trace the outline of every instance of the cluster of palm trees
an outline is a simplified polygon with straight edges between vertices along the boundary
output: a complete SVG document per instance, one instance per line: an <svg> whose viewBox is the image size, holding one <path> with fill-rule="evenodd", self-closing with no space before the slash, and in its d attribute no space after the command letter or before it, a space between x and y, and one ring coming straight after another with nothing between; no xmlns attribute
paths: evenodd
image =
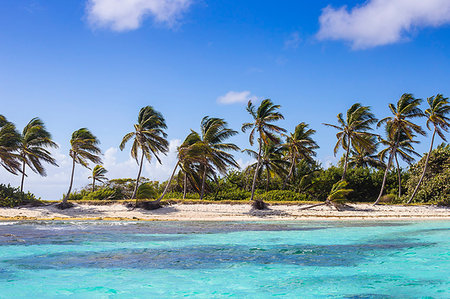
<svg viewBox="0 0 450 299"><path fill-rule="evenodd" d="M427 117L427 128L433 132L429 152L433 149L436 134L446 142L444 132L448 132L450 120L447 116L450 111L449 100L441 94L427 98L429 107L424 111L420 110L421 99L414 98L412 94L403 94L396 104L388 104L392 115L378 121L371 112L371 107L356 103L348 109L345 116L341 112L337 116L338 124L323 124L338 130L337 141L334 151L335 156L340 149L344 150L342 182L344 182L349 167L373 167L385 169L381 190L375 204L378 203L383 194L387 175L395 163L398 172L399 184L399 197L401 193L401 182L399 158L411 164L414 155L418 155L414 150L416 135L427 135L422 127L413 122L414 118ZM268 99L264 99L257 107L250 100L246 108L252 120L242 125L242 132L250 131L249 142L251 146L257 143L257 150L243 149L257 161L244 171L252 174L251 200L255 200L255 190L257 180L265 170L267 190L273 173L283 179L283 189L292 179L294 171L299 162L312 163L318 146L313 137L316 131L303 122L297 125L291 134L275 123L285 118L279 111L280 107ZM170 184L178 168L184 176L184 197L188 181L198 190L201 200L204 196L206 181L226 172L229 167L240 168L232 153L241 150L238 146L226 140L239 133L230 128L224 119L205 116L200 123L200 132L191 131L177 150L177 162L162 194L155 202L159 203L167 192ZM24 179L27 175L27 166L33 171L42 175L46 175L42 162L58 166L48 149L58 147L40 119L35 117L25 127L21 134L4 116L0 115L0 164L11 173L22 176L20 191L23 190ZM169 152L169 145L166 132L167 126L163 115L150 106L141 108L133 131L124 136L119 147L123 151L128 141L132 141L131 154L139 166L136 182L132 198L136 198L144 160L151 161L153 157L161 164L160 155ZM67 201L72 189L75 168L77 164L88 167L90 162L96 164L92 171L92 191L95 191L95 183L105 181L107 171L101 164L101 152L98 139L86 127L73 132L70 142L70 156L72 160L72 171L68 190L61 204L62 208L69 206ZM408 202L411 202L420 186L427 169L428 155L423 175ZM372 132L375 126L384 128L384 136ZM338 186L347 186L342 183Z"/></svg>
<svg viewBox="0 0 450 299"><path fill-rule="evenodd" d="M383 194L388 173L395 161L399 182L399 198L401 194L401 178L398 160L399 158L410 164L414 160L413 155L419 156L412 145L419 142L414 139L418 135L427 135L421 126L413 122L414 118L427 117L427 128L433 131L430 148L423 173L413 193L408 200L408 204L412 201L423 180L427 167L429 155L433 147L436 133L446 142L446 138L443 132L448 132L450 120L447 116L450 111L449 100L441 94L427 98L428 107L424 112L420 109L421 99L414 98L412 94L404 93L396 104L390 103L389 108L392 115L378 121L370 111L370 107L356 103L348 110L345 119L341 112L337 117L340 125L324 124L340 130L336 135L338 140L335 147L335 155L340 147L345 151L344 158L344 168L342 177L344 181L349 161L362 165L366 164L375 166L382 165L385 171L380 192L374 204L379 202ZM384 126L385 137L371 132L375 123L379 127ZM376 148L381 145L383 149L375 156ZM349 156L353 152L353 159Z"/></svg>

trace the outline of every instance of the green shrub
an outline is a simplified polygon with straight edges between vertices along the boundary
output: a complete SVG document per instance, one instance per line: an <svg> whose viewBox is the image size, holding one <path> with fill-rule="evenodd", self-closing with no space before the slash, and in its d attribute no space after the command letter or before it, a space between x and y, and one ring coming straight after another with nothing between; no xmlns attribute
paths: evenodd
<svg viewBox="0 0 450 299"><path fill-rule="evenodd" d="M140 185L139 185L136 196L139 199L153 199L157 197L158 195L158 193L154 186L150 183L144 183Z"/></svg>
<svg viewBox="0 0 450 299"><path fill-rule="evenodd" d="M32 193L28 192L27 193L21 192L19 188L15 188L9 185L0 184L0 207L15 207L28 204L38 205L41 204L40 198L36 198Z"/></svg>

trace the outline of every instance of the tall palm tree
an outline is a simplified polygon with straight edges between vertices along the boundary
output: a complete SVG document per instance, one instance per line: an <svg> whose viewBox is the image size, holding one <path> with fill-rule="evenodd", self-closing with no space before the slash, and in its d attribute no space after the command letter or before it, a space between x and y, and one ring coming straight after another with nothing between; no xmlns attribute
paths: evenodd
<svg viewBox="0 0 450 299"><path fill-rule="evenodd" d="M232 143L224 143L225 140L239 133L238 132L229 128L227 123L224 119L218 118L211 118L207 116L201 120L201 133L196 138L200 140L193 144L191 151L200 153L199 155L195 155L196 159L195 160L200 164L201 178L202 181L201 186L200 200L203 198L207 173L217 171L220 173L225 174L229 166L239 168L239 166L232 154L227 152L240 150L238 146ZM193 131L194 135L197 132Z"/></svg>
<svg viewBox="0 0 450 299"><path fill-rule="evenodd" d="M91 176L87 177L91 179L92 179L92 192L96 191L95 190L95 182L98 181L103 183L106 179L107 180L106 176L105 176L108 171L101 165L97 165L93 168Z"/></svg>
<svg viewBox="0 0 450 299"><path fill-rule="evenodd" d="M186 138L182 144L177 148L177 157L178 159L170 178L163 192L156 202L159 203L163 198L167 192L173 178L178 167L180 167L184 173L184 197L185 197L187 181L187 176L189 164L197 161L197 157L202 154L198 151L196 147L193 147L194 144L201 141L200 137L197 132L192 131Z"/></svg>
<svg viewBox="0 0 450 299"><path fill-rule="evenodd" d="M376 135L368 132L368 131L372 130L371 125L377 122L377 120L371 112L369 106L363 106L359 103L357 103L352 105L350 109L347 112L345 120L342 112L337 115L339 125L327 124L328 123L323 124L337 129L340 131L336 134L338 140L334 149L335 156L341 146L345 150L344 163L344 168L342 178L344 181L347 172L349 155L352 147L358 147L367 150L371 150L374 146L370 137Z"/></svg>
<svg viewBox="0 0 450 299"><path fill-rule="evenodd" d="M386 168L385 175L379 195L374 205L378 204L379 200L380 200L384 190L385 180L394 158L398 147L401 141L405 141L406 138L412 141L416 133L422 135L426 135L426 134L422 127L412 122L411 119L424 116L423 112L419 107L422 100L414 98L412 94L405 93L401 96L396 105L390 103L389 106L390 110L393 115L380 120L377 125L379 127L383 124L385 124L388 137L388 142L395 142L389 151L389 159Z"/></svg>
<svg viewBox="0 0 450 299"><path fill-rule="evenodd" d="M98 164L102 163L100 157L101 151L98 145L100 143L96 136L95 136L86 128L82 128L73 132L72 137L70 141L71 147L69 154L72 159L72 169L70 183L68 191L62 202L58 207L62 209L72 206L67 203L73 184L74 173L76 164L79 164L87 168L89 161Z"/></svg>
<svg viewBox="0 0 450 299"><path fill-rule="evenodd" d="M9 172L16 174L20 172L20 156L15 152L19 149L21 136L17 131L15 125L7 120L3 115L0 115L0 164Z"/></svg>
<svg viewBox="0 0 450 299"><path fill-rule="evenodd" d="M398 182L398 196L401 197L401 170L399 166L398 160L398 156L404 161L410 164L414 161L413 155L418 156L418 153L414 151L413 143L418 143L417 141L409 139L406 134L402 133L399 140L393 138L389 131L389 127L387 130L387 139L380 139L380 143L386 147L379 152L379 157L382 162L389 156L388 164L387 162L386 166L385 173L383 178L382 189L384 189L385 182L390 168L395 160L397 172Z"/></svg>
<svg viewBox="0 0 450 299"><path fill-rule="evenodd" d="M23 190L24 180L26 173L26 165L28 165L32 171L41 175L42 176L46 176L46 172L41 161L48 163L55 166L58 166L55 160L47 149L48 148L58 148L58 145L51 139L51 135L47 130L42 120L38 118L33 118L25 127L22 132L19 152L22 162L22 176L20 188L21 193Z"/></svg>
<svg viewBox="0 0 450 299"><path fill-rule="evenodd" d="M280 105L274 105L270 99L263 100L258 108L250 101L248 103L247 110L253 118L253 122L245 123L242 126L242 130L245 134L246 131L251 129L249 137L250 146L254 144L254 138L255 134L258 134L258 147L257 164L254 175L252 185L251 200L254 199L255 188L257 175L261 164L261 152L263 148L262 143L268 144L270 140L277 143L277 138L276 133L286 132L286 130L271 123L284 119L284 116L278 112Z"/></svg>
<svg viewBox="0 0 450 299"><path fill-rule="evenodd" d="M311 161L316 154L315 150L320 148L312 138L316 131L308 128L308 124L302 122L295 127L294 133L290 133L289 135L283 135L286 137L286 141L283 146L287 151L287 158L291 164L289 172L284 181L282 189L284 189L286 185L293 173L295 166L299 160Z"/></svg>
<svg viewBox="0 0 450 299"><path fill-rule="evenodd" d="M429 151L426 158L424 167L423 172L411 196L408 201L409 204L412 201L416 194L425 176L427 170L429 158L432 150L433 150L434 141L436 133L445 141L448 141L442 131L448 132L450 125L450 119L446 116L450 111L450 107L449 103L448 98L444 98L443 94L438 94L435 96L429 97L427 101L429 105L429 108L425 110L425 114L427 117L427 121L426 125L429 130L433 130L433 134L432 137Z"/></svg>
<svg viewBox="0 0 450 299"><path fill-rule="evenodd" d="M144 160L144 156L150 163L152 155L156 158L159 163L161 163L159 156L160 153L166 154L169 149L169 144L166 139L167 135L164 130L167 128L164 117L151 106L142 107L138 116L138 122L134 125L135 131L129 133L124 136L119 148L123 150L127 142L133 138L134 138L131 150L131 156L135 159L139 166L139 169L134 190L131 199L136 198L136 194L138 187ZM141 152L140 160L138 155L139 149Z"/></svg>
<svg viewBox="0 0 450 299"><path fill-rule="evenodd" d="M264 170L266 171L266 192L268 191L270 183L271 174L274 173L281 177L281 176L286 174L286 169L289 163L289 162L282 158L285 150L285 148L279 143L279 139L276 143L270 140L267 144L263 143L262 155L261 156L260 166L258 170L258 175L259 177ZM249 149L245 149L244 151L251 156L256 159L258 158L258 153L254 151ZM257 167L257 162L249 166L256 171Z"/></svg>

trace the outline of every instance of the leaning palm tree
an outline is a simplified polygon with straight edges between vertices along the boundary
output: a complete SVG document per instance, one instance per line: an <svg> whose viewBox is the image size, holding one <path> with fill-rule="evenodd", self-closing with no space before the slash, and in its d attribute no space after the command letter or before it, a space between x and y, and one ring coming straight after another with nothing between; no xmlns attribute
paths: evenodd
<svg viewBox="0 0 450 299"><path fill-rule="evenodd" d="M340 131L336 134L338 140L334 149L335 156L341 146L345 150L344 163L344 167L342 176L342 180L345 180L345 178L348 166L348 161L350 153L352 147L359 147L366 150L370 150L375 146L371 141L371 136L375 136L375 134L367 132L372 130L371 125L375 123L377 120L371 112L369 106L363 106L359 103L357 103L352 105L350 109L347 112L345 120L342 112L337 115L339 125L327 124L328 123L323 124L337 129Z"/></svg>
<svg viewBox="0 0 450 299"><path fill-rule="evenodd" d="M286 185L293 173L294 168L299 160L312 161L316 154L315 150L320 148L312 138L316 131L308 128L308 124L302 122L295 127L294 133L290 133L289 135L284 135L286 138L286 143L283 144L283 146L287 151L287 158L290 162L289 172L285 179L283 183L282 189L284 189Z"/></svg>
<svg viewBox="0 0 450 299"><path fill-rule="evenodd" d="M71 147L69 154L72 159L72 169L70 183L69 188L67 193L63 199L62 203L57 206L61 209L68 208L72 206L67 201L70 195L71 190L72 190L74 174L76 163L88 168L89 161L94 162L92 163L100 164L101 160L100 156L101 152L100 148L98 147L99 141L87 128L82 128L78 130L73 132L72 137L70 141Z"/></svg>
<svg viewBox="0 0 450 299"><path fill-rule="evenodd" d="M161 153L166 154L169 149L169 144L166 139L167 135L164 130L167 128L164 117L151 106L146 106L141 109L138 116L138 122L134 125L135 131L129 133L124 136L119 148L123 150L127 142L133 138L134 138L131 150L131 156L135 159L139 166L139 169L134 190L131 199L136 198L136 194L138 187L144 161L144 157L150 162L153 155L160 164L161 162L159 155ZM141 156L139 159L139 149L141 152Z"/></svg>
<svg viewBox="0 0 450 299"><path fill-rule="evenodd" d="M258 177L263 173L264 169L266 173L266 192L268 191L270 184L270 180L272 173L276 174L280 177L284 176L287 172L286 169L290 163L284 159L283 156L285 149L279 142L279 139L276 143L270 140L267 144L263 143L263 148L261 156L260 166L258 170ZM245 152L255 159L258 159L258 153L250 149L246 149L242 151ZM257 166L257 162L253 163L255 164L249 165L250 169L254 169L256 172Z"/></svg>
<svg viewBox="0 0 450 299"><path fill-rule="evenodd" d="M106 176L105 176L108 171L101 165L97 165L93 168L91 176L87 177L90 179L92 179L92 192L96 191L95 190L95 182L97 181L102 183L106 180L107 180Z"/></svg>
<svg viewBox="0 0 450 299"><path fill-rule="evenodd" d="M20 172L20 156L15 152L19 149L21 137L19 132L18 133L14 124L10 122L2 115L0 115L0 163L7 171L11 173L16 174Z"/></svg>
<svg viewBox="0 0 450 299"><path fill-rule="evenodd" d="M21 193L23 191L24 179L26 175L26 165L28 165L32 171L41 175L42 176L46 176L46 172L41 161L48 163L55 166L58 166L55 160L47 148L58 148L58 146L51 138L51 134L46 129L42 120L38 118L34 118L24 127L21 138L19 154L22 161L22 176L20 188Z"/></svg>
<svg viewBox="0 0 450 299"><path fill-rule="evenodd" d="M178 159L170 178L162 194L155 203L159 203L164 197L167 192L170 185L172 181L178 167L182 167L181 168L185 175L184 180L184 192L183 196L185 197L187 181L187 175L189 164L197 161L197 157L201 155L193 145L201 141L200 137L197 132L192 131L186 138L182 144L177 148L177 157Z"/></svg>
<svg viewBox="0 0 450 299"><path fill-rule="evenodd" d="M218 118L211 118L207 116L201 120L201 132L198 137L201 140L192 145L191 151L201 153L196 156L196 160L200 165L201 171L200 175L202 180L201 187L200 199L202 199L204 194L206 179L208 172L218 171L220 173L225 174L229 166L240 168L232 154L227 151L238 151L239 147L232 143L224 143L225 140L239 133L238 132L229 128L227 123L224 119Z"/></svg>
<svg viewBox="0 0 450 299"><path fill-rule="evenodd" d="M422 135L426 135L426 134L422 127L412 122L411 119L424 116L423 112L419 107L422 100L414 98L411 94L406 94L406 93L401 96L396 105L393 104L389 104L390 111L393 115L380 120L377 125L379 127L383 124L385 124L389 142L393 142L394 143L392 147L389 151L389 159L386 166L385 177L386 177L400 142L406 138L412 141L416 133ZM384 178L379 195L374 204L377 205L383 193L385 180Z"/></svg>
<svg viewBox="0 0 450 299"><path fill-rule="evenodd" d="M340 209L339 205L345 204L344 203L346 199L346 198L349 193L353 192L353 189L347 189L348 183L344 180L340 180L332 186L332 188L329 194L326 199L323 203L316 204L302 208L300 208L300 210L304 210L312 208L323 205L332 206L339 211Z"/></svg>
<svg viewBox="0 0 450 299"><path fill-rule="evenodd" d="M413 155L418 155L414 150L413 143L417 143L419 142L409 139L414 137L414 135L408 137L405 133L401 133L398 138L398 135L394 135L394 131L389 125L386 128L387 139L380 139L380 143L386 147L379 152L379 157L382 162L387 158L388 158L383 179L381 188L380 193L375 204L379 202L384 190L387 177L390 169L393 164L394 160L396 161L397 169L398 182L399 186L398 196L401 197L401 175L397 156L399 156L410 165L414 160Z"/></svg>
<svg viewBox="0 0 450 299"><path fill-rule="evenodd" d="M450 111L450 107L449 103L448 98L444 98L442 94L438 94L435 96L426 99L430 107L424 111L427 118L427 128L434 131L432 137L429 151L426 158L424 167L423 172L411 196L408 201L408 205L413 200L425 176L427 169L429 159L431 152L433 149L434 141L436 133L445 141L447 141L443 131L448 132L450 125L450 119L446 116Z"/></svg>
<svg viewBox="0 0 450 299"><path fill-rule="evenodd" d="M258 134L258 148L257 163L253 178L251 195L251 199L253 202L254 197L256 181L261 162L261 155L263 147L262 143L268 144L270 140L276 143L277 139L276 133L286 132L286 130L271 123L284 119L283 115L277 111L280 107L280 105L274 105L270 99L263 100L258 108L250 101L248 103L247 110L253 118L253 122L245 123L241 126L244 133L248 130L251 129L249 137L250 146L254 144L254 138L255 134Z"/></svg>

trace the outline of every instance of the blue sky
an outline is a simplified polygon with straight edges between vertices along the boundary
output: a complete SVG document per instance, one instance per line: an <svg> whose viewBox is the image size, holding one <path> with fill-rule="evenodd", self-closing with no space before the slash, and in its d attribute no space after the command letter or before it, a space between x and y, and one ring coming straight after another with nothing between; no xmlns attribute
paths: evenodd
<svg viewBox="0 0 450 299"><path fill-rule="evenodd" d="M323 121L335 123L337 113L346 111L355 101L371 106L379 119L389 114L387 104L396 101L405 91L423 99L438 93L450 96L450 2L446 0L407 0L334 1L330 0L303 1L124 0L62 1L58 0L8 0L0 2L0 89L1 113L21 129L32 117L40 116L61 148L55 152L61 168L48 167L48 178L43 178L30 174L25 187L45 198L57 199L67 190L69 169L68 144L72 131L87 126L101 141L110 178L124 176L134 177L138 167L129 159L129 147L124 153L116 150L123 135L131 130L141 106L152 105L165 115L173 151L191 128L197 130L202 117L206 115L226 118L232 128L239 130L242 123L251 119L245 110L245 100L269 98L281 106L286 119L279 124L291 130L302 120L317 130L316 138L320 147L317 158L325 165L336 162L332 151L335 141L335 131L322 125ZM143 175L155 179L166 179L176 159L172 152L164 161L164 165L146 165ZM86 184L88 171L79 167L74 185L78 188ZM0 170L0 182L18 184L19 179ZM231 140L243 148L248 147L248 135L241 134ZM427 150L429 138L420 138L421 143L416 149L421 153ZM244 166L250 159L241 153L238 157Z"/></svg>

